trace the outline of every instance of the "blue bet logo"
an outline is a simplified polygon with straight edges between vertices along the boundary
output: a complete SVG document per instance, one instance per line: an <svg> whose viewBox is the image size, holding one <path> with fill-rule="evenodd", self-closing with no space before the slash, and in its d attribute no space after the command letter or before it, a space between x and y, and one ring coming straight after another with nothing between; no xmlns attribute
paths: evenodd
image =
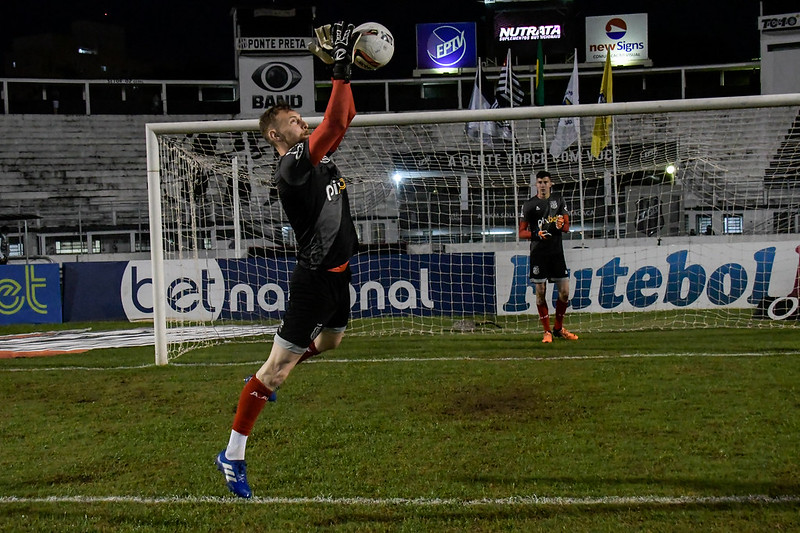
<svg viewBox="0 0 800 533"><path fill-rule="evenodd" d="M0 268L0 324L39 323L61 323L61 295L59 266L54 264L32 264L30 265L8 265Z"/></svg>

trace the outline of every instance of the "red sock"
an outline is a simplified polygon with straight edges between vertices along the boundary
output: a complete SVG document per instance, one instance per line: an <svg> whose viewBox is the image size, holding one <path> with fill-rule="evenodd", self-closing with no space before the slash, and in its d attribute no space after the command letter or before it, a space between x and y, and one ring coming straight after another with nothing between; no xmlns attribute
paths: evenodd
<svg viewBox="0 0 800 533"><path fill-rule="evenodd" d="M267 388L263 383L254 376L252 376L245 385L240 395L234 420L232 429L243 435L249 435L261 411L264 407L272 391Z"/></svg>
<svg viewBox="0 0 800 533"><path fill-rule="evenodd" d="M541 320L545 332L551 331L549 316L549 312L548 308L546 304L540 304L542 305L537 304L537 308L539 313L540 322Z"/></svg>
<svg viewBox="0 0 800 533"><path fill-rule="evenodd" d="M555 329L558 330L562 329L564 315L568 306L568 302L564 302L558 298L555 308Z"/></svg>
<svg viewBox="0 0 800 533"><path fill-rule="evenodd" d="M307 349L302 355L297 364L301 363L306 360L320 353L317 349L313 340Z"/></svg>

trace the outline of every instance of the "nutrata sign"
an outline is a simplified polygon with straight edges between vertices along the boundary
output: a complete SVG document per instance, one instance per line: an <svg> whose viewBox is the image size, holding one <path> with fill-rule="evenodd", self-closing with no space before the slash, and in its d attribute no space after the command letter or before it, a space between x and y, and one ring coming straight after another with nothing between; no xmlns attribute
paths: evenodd
<svg viewBox="0 0 800 533"><path fill-rule="evenodd" d="M586 18L586 62L603 62L607 54L611 53L612 65L622 65L642 62L648 59L648 24L647 13L643 14L613 15Z"/></svg>
<svg viewBox="0 0 800 533"><path fill-rule="evenodd" d="M473 68L477 66L476 23L440 23L438 24L420 24L416 25L417 39L417 69L464 68Z"/></svg>
<svg viewBox="0 0 800 533"><path fill-rule="evenodd" d="M561 26L558 24L551 24L549 25L513 26L501 26L498 30L497 40L501 42L512 41L524 41L548 39L557 39L561 38Z"/></svg>

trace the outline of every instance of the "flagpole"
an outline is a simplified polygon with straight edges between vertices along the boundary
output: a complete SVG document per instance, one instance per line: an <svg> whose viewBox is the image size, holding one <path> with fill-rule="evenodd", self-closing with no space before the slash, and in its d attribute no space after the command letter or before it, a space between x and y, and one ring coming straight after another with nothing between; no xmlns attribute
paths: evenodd
<svg viewBox="0 0 800 533"><path fill-rule="evenodd" d="M619 208L618 201L617 176L618 169L617 168L617 159L615 135L615 122L613 114L611 117L611 139L612 161L612 182L614 198L615 226L615 236L618 241L620 238Z"/></svg>
<svg viewBox="0 0 800 533"><path fill-rule="evenodd" d="M516 151L515 121L511 119L512 153L512 172L513 184L514 206L514 217L513 221L516 222L516 218L520 215L517 178ZM514 92L513 81L509 75L508 83L511 85L508 88L510 92L510 106L513 110L514 104ZM510 73L511 65L511 51L509 47L507 54L506 63ZM519 243L519 232L516 231L515 224L512 224L512 230L514 230L515 242Z"/></svg>
<svg viewBox="0 0 800 533"><path fill-rule="evenodd" d="M580 213L581 235L581 241L583 246L585 235L584 210L583 172L582 153L580 117L575 117L576 125L578 133L577 141L578 157L579 185L579 199Z"/></svg>
<svg viewBox="0 0 800 533"><path fill-rule="evenodd" d="M486 216L485 193L485 173L484 150L484 130L483 123L479 123L480 141L480 149L479 153L480 159L480 177L481 199L481 228L482 242L486 243ZM479 56L478 61L478 88L479 94L483 94L482 83L481 59ZM481 103L481 109L484 107Z"/></svg>
<svg viewBox="0 0 800 533"><path fill-rule="evenodd" d="M546 129L541 127L541 132L543 148L543 152L544 170L547 171L548 169L548 155L547 142Z"/></svg>

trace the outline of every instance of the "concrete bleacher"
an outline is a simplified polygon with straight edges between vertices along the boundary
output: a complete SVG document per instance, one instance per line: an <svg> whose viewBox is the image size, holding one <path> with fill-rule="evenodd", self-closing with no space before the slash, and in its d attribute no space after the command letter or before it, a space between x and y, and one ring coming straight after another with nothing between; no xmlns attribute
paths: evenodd
<svg viewBox="0 0 800 533"><path fill-rule="evenodd" d="M0 115L0 213L6 219L12 219L15 215L32 217L28 228L47 232L70 231L93 229L128 229L147 223L147 201L145 123L152 122L225 119L231 116L217 116L95 115Z"/></svg>

